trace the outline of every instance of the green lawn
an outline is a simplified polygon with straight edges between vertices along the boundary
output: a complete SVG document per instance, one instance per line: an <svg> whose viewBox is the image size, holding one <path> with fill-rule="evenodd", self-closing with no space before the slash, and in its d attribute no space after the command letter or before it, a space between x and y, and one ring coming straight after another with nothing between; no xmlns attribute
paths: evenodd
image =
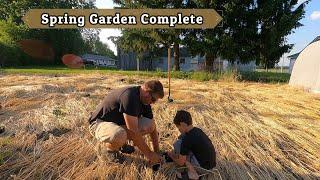
<svg viewBox="0 0 320 180"><path fill-rule="evenodd" d="M241 74L242 78L240 79L247 81L261 82L268 83L288 83L290 79L290 74L288 73L270 72L259 72L255 71L257 72L242 72Z"/></svg>
<svg viewBox="0 0 320 180"><path fill-rule="evenodd" d="M287 83L290 78L290 74L286 73L268 72L238 72L228 71L221 74L219 73L197 72L171 72L172 78L185 79L191 79L201 81L215 80L230 81L248 81L253 82L276 83ZM167 72L157 71L126 71L114 69L102 68L101 67L96 69L92 67L84 69L70 69L66 67L61 66L51 67L35 67L24 67L6 68L0 69L0 72L6 74L29 74L50 75L73 74L93 73L112 74L112 73L126 75L130 76L135 75L153 77L158 77L167 78Z"/></svg>
<svg viewBox="0 0 320 180"><path fill-rule="evenodd" d="M274 68L272 69L268 69L268 72L281 73L285 73L289 73L289 69L287 68L283 68L282 71L283 72L281 72L281 68ZM256 69L256 71L261 72L267 72L267 70L265 69Z"/></svg>

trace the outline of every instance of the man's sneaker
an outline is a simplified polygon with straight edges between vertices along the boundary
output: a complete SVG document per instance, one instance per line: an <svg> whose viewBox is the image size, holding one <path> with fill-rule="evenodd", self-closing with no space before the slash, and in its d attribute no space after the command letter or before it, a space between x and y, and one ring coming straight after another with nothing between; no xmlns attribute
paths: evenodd
<svg viewBox="0 0 320 180"><path fill-rule="evenodd" d="M106 147L102 147L104 146L100 144L99 143L97 151L98 155L98 158L103 161L106 162L120 163L120 164L124 163L125 159L123 155L118 151L108 151Z"/></svg>
<svg viewBox="0 0 320 180"><path fill-rule="evenodd" d="M133 146L126 144L124 145L120 148L120 150L121 152L127 154L131 154L136 151L135 150L134 146Z"/></svg>
<svg viewBox="0 0 320 180"><path fill-rule="evenodd" d="M161 164L160 163L156 163L158 164L154 164L152 167L153 172L154 171L158 171L160 168Z"/></svg>
<svg viewBox="0 0 320 180"><path fill-rule="evenodd" d="M118 151L109 151L103 155L105 159L105 161L116 163L122 164L123 162L124 164L125 159L123 155Z"/></svg>

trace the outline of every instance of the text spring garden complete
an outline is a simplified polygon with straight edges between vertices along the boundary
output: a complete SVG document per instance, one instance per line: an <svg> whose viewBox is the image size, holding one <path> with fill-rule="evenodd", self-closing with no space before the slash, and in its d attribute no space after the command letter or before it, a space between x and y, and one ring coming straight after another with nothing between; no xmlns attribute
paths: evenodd
<svg viewBox="0 0 320 180"><path fill-rule="evenodd" d="M182 13L177 13L177 15L171 16L152 16L147 13L143 13L140 17L140 21L142 25L168 25L169 27L173 27L176 25L188 25L190 24L195 25L199 25L203 24L203 17L192 14L184 16ZM84 27L86 22L85 16L79 16L69 15L68 13L64 13L64 15L60 15L58 16L54 15L50 15L47 13L43 13L41 16L41 24L46 25L50 27L54 27L57 25L76 25L79 27ZM89 17L89 23L93 25L133 25L137 24L137 18L134 16L121 16L120 12L113 15L101 16L96 13L92 13Z"/></svg>

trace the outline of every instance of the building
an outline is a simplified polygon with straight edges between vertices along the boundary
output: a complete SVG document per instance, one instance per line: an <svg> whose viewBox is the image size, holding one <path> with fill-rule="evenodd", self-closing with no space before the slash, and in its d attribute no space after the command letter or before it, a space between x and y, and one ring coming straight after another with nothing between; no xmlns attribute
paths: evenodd
<svg viewBox="0 0 320 180"><path fill-rule="evenodd" d="M238 59L233 62L233 63L225 59L223 59L219 57L216 61L219 62L221 62L221 66L220 64L222 70L225 71L229 69L234 69L238 71L255 71L256 69L256 62L254 60L247 63L241 63Z"/></svg>
<svg viewBox="0 0 320 180"><path fill-rule="evenodd" d="M291 75L293 68L293 67L298 57L303 50L301 52L288 56L290 62L289 65L289 72ZM309 44L309 45L315 42L320 41L320 36L318 36L310 43ZM306 48L305 46L304 50Z"/></svg>
<svg viewBox="0 0 320 180"><path fill-rule="evenodd" d="M180 48L180 70L183 71L195 71L202 70L204 66L205 58L198 55L194 57L192 57L190 53L187 50L187 48ZM154 70L167 71L168 69L168 51L167 49L163 49L159 57L154 58L152 62L152 67ZM174 65L174 51L172 47L171 52L171 62L170 64L172 69Z"/></svg>
<svg viewBox="0 0 320 180"><path fill-rule="evenodd" d="M293 66L300 53L298 53L288 56L290 62L289 65L289 72L291 75L293 67Z"/></svg>
<svg viewBox="0 0 320 180"><path fill-rule="evenodd" d="M117 66L117 60L111 58L106 56L97 55L91 54L85 54L81 56L81 57L85 63L86 64L90 64L96 66L108 67L112 68L116 68Z"/></svg>
<svg viewBox="0 0 320 180"><path fill-rule="evenodd" d="M162 52L157 57L149 58L148 53L144 53L142 60L139 61L139 70L151 70L168 71L168 58L167 49L163 48ZM205 56L195 55L197 56L192 56L184 46L180 50L180 71L199 71L204 70L205 64ZM256 67L255 61L252 61L246 64L242 64L237 59L233 64L226 60L221 58L217 58L214 63L213 70L220 70L225 71L229 69L236 69L240 71L254 71ZM124 70L136 70L138 62L136 54L133 52L126 53L118 48L118 68ZM171 70L174 65L174 55L173 48L171 50Z"/></svg>
<svg viewBox="0 0 320 180"><path fill-rule="evenodd" d="M148 53L144 53L142 58L138 61L138 57L137 57L136 53L132 52L126 52L119 48L117 49L118 61L117 68L123 70L137 70L137 64L139 64L139 70L152 70L152 63L151 59L148 58Z"/></svg>
<svg viewBox="0 0 320 180"><path fill-rule="evenodd" d="M295 61L292 71L289 83L289 85L297 87L300 87L310 91L320 93L320 38L318 37L313 41L300 53L298 57Z"/></svg>

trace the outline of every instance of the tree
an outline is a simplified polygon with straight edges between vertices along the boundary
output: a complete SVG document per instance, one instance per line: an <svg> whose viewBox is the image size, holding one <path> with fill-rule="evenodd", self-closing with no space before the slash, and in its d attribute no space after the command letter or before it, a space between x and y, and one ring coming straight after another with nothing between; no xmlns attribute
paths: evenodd
<svg viewBox="0 0 320 180"><path fill-rule="evenodd" d="M174 53L174 70L179 71L180 69L180 56L179 47L181 43L181 37L180 39L181 31L178 29L156 29L148 32L152 33L148 35L146 33L146 31L142 30L134 30L135 35L136 34L146 35L148 37L153 39L153 41L156 41L156 45L160 44L167 48L172 46L170 45L173 45ZM118 4L123 8L156 8L160 9L173 8L186 8L186 3L184 3L188 1L182 0L177 0L173 1L173 0L160 1L156 0L142 1L136 1L118 0L114 0L114 3ZM122 34L126 33L130 33L131 30L127 30ZM141 54L138 49L133 49L133 51L137 51ZM134 37L130 40L135 41ZM141 40L137 40L138 42Z"/></svg>
<svg viewBox="0 0 320 180"><path fill-rule="evenodd" d="M276 63L278 63L281 56L285 53L292 49L293 45L291 44L286 44L286 36L288 36L295 31L293 30L303 25L299 21L303 18L305 13L304 8L309 1L304 2L296 8L298 0L257 0L256 6L258 10L259 24L259 33L258 31L259 46L257 47L260 54L259 63L263 64L266 69L274 67Z"/></svg>
<svg viewBox="0 0 320 180"><path fill-rule="evenodd" d="M239 60L244 63L253 60L255 52L254 38L256 37L257 24L256 20L255 9L251 8L254 2L253 0L245 0L241 1L237 0L222 0L202 1L194 1L193 8L211 8L223 11L223 26L216 27L215 29L199 29L187 30L183 32L185 38L183 41L193 55L205 55L205 67L207 71L214 71L214 62L217 57L221 57L232 62Z"/></svg>
<svg viewBox="0 0 320 180"><path fill-rule="evenodd" d="M289 51L293 46L285 42L286 36L294 32L294 30L302 25L299 21L304 17L304 6L308 1L295 8L297 4L297 0L206 0L160 1L153 0L147 1L129 1L120 0L116 1L124 7L133 8L143 7L152 8L212 8L223 11L223 26L212 29L189 29L180 31L175 29L158 29L153 31L153 38L159 43L168 46L174 43L176 52L178 55L178 44L184 45L188 48L192 55L206 55L205 66L208 71L213 71L214 62L217 57L221 57L228 60L233 64L236 60L245 63L255 60L263 65L267 68L273 67L284 53ZM177 55L175 63L177 69L179 64Z"/></svg>
<svg viewBox="0 0 320 180"><path fill-rule="evenodd" d="M93 2L73 0L67 1L60 0L50 1L44 0L34 1L24 0L14 1L4 0L0 0L0 20L7 22L5 26L13 25L16 29L25 29L25 31L19 31L19 33L9 33L10 39L13 41L9 42L2 42L2 45L8 48L17 48L16 42L22 39L29 39L42 40L52 45L55 51L55 59L54 64L61 64L61 58L64 54L68 53L81 54L90 51L92 46L84 37L87 32L81 29L29 29L23 24L22 17L29 9L34 8L62 8L66 9L75 8L95 8ZM25 57L17 58L17 60L21 62L25 62ZM99 36L98 32L91 35L94 36ZM17 54L23 54L21 51Z"/></svg>
<svg viewBox="0 0 320 180"><path fill-rule="evenodd" d="M110 49L108 45L103 43L99 40L97 40L94 44L94 46L93 53L105 56L107 56L111 58L116 59L116 56L115 56L113 51Z"/></svg>
<svg viewBox="0 0 320 180"><path fill-rule="evenodd" d="M23 54L16 43L16 41L21 39L25 36L26 32L26 27L22 26L16 26L15 23L14 23L10 21L0 20L0 66L17 65L22 65L26 62L27 62L28 58ZM23 57L26 61L18 61Z"/></svg>
<svg viewBox="0 0 320 180"><path fill-rule="evenodd" d="M221 57L233 62L238 59L241 63L245 63L254 60L262 64L266 67L273 67L284 53L291 49L293 45L286 44L285 40L286 36L294 32L293 30L302 25L299 22L302 18L304 14L304 6L308 1L295 8L298 0L219 0L203 1L199 0L194 2L194 8L213 8L217 10L222 10L223 14L223 27L218 27L214 29L200 30L188 30L184 31L184 43L193 54L199 54L206 55L206 69L211 70L214 61L216 57Z"/></svg>
<svg viewBox="0 0 320 180"><path fill-rule="evenodd" d="M157 54L159 45L155 39L155 38L151 36L155 34L153 30L145 29L126 29L122 31L122 36L117 38L111 38L116 45L120 48L126 52L134 51L137 55L137 68L139 71L139 61L143 59L147 52L148 54L149 52L148 56L151 57ZM151 65L151 62L148 64Z"/></svg>
<svg viewBox="0 0 320 180"><path fill-rule="evenodd" d="M151 34L151 37L154 38L157 43L160 44L166 48L171 48L172 44L173 45L174 61L173 71L179 71L180 69L180 48L181 40L180 36L181 34L181 30L177 29L157 29L153 31L153 34Z"/></svg>
<svg viewBox="0 0 320 180"><path fill-rule="evenodd" d="M236 0L210 0L206 1L198 0L183 0L179 1L120 1L116 1L123 6L127 6L131 8L143 7L152 8L212 8L224 11L224 25L222 28L210 29L189 29L185 30L171 29L158 29L154 31L156 35L154 37L158 43L168 47L172 44L174 44L175 59L174 63L174 67L177 71L179 68L179 44L185 45L188 48L192 55L205 55L206 59L205 63L207 71L212 71L214 60L219 56L227 58L233 61L239 58L242 62L246 62L252 60L255 48L254 43L255 41L246 37L254 37L257 29L257 22L255 19L255 10L251 8L251 7L254 2L253 0L246 0L242 1Z"/></svg>

